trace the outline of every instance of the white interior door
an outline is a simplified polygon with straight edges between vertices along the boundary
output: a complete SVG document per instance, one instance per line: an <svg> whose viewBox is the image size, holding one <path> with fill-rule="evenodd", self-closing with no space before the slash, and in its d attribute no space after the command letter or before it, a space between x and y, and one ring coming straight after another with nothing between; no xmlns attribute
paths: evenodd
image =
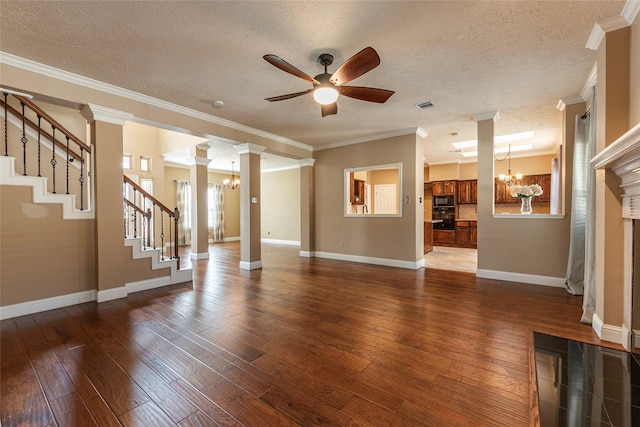
<svg viewBox="0 0 640 427"><path fill-rule="evenodd" d="M397 214L396 203L396 184L383 184L374 186L374 193L375 197L373 214Z"/></svg>

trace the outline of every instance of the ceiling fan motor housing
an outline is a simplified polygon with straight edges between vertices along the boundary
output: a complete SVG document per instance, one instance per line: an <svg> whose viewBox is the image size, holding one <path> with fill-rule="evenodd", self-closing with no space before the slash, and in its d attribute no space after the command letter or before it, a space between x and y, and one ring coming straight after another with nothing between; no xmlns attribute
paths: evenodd
<svg viewBox="0 0 640 427"><path fill-rule="evenodd" d="M323 66L326 67L332 64L334 60L334 59L333 55L326 53L325 54L321 54L318 58L317 62ZM326 73L326 69L325 67L325 71Z"/></svg>

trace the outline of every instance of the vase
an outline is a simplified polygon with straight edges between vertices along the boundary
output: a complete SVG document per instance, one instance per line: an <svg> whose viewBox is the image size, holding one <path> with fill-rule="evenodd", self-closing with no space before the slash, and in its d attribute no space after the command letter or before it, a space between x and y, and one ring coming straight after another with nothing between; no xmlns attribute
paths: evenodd
<svg viewBox="0 0 640 427"><path fill-rule="evenodd" d="M520 209L521 214L526 215L530 215L532 212L532 208L531 201L532 197L522 197L521 200L521 211Z"/></svg>

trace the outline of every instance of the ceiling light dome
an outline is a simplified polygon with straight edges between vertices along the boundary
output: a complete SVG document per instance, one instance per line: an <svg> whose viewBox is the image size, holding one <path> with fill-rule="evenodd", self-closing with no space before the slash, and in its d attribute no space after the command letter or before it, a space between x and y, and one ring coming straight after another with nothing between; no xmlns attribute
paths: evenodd
<svg viewBox="0 0 640 427"><path fill-rule="evenodd" d="M314 100L318 103L322 105L328 105L332 104L336 102L339 96L339 94L335 87L320 86L314 90L313 94Z"/></svg>

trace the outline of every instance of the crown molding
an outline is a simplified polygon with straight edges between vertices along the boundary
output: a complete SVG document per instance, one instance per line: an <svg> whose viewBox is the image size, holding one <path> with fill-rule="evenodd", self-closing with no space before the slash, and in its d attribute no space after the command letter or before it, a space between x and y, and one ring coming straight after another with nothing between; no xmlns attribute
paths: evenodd
<svg viewBox="0 0 640 427"><path fill-rule="evenodd" d="M573 97L568 97L562 98L559 100L556 108L561 111L565 110L566 106L585 102L584 98L580 96L571 96Z"/></svg>
<svg viewBox="0 0 640 427"><path fill-rule="evenodd" d="M81 115L89 122L98 121L122 126L134 116L132 114L113 109L92 104L87 104L81 111Z"/></svg>
<svg viewBox="0 0 640 427"><path fill-rule="evenodd" d="M592 31L586 43L586 48L597 51L606 33L627 27L632 24L640 10L640 1L634 0L627 0L627 1L620 15L604 19L594 24Z"/></svg>
<svg viewBox="0 0 640 427"><path fill-rule="evenodd" d="M321 147L316 147L313 151L317 151L334 148L362 143L369 142L382 139L412 134L418 134L419 136L418 130L422 128L410 127L412 128L407 128L389 131L367 136L342 141L325 145Z"/></svg>
<svg viewBox="0 0 640 427"><path fill-rule="evenodd" d="M0 63L43 75L74 84L107 93L167 110L201 120L230 128L236 130L312 152L314 148L309 145L277 135L198 111L129 90L42 64L0 51Z"/></svg>
<svg viewBox="0 0 640 427"><path fill-rule="evenodd" d="M261 154L265 149L265 147L254 144L248 143L242 143L244 144L234 145L234 147L237 153L241 155L244 154Z"/></svg>
<svg viewBox="0 0 640 427"><path fill-rule="evenodd" d="M473 117L476 122L487 120L493 120L495 121L499 119L499 112L497 111L489 111L491 112L480 113L473 116Z"/></svg>
<svg viewBox="0 0 640 427"><path fill-rule="evenodd" d="M312 167L314 164L316 159L310 158L304 158L306 159L301 159L297 161L298 165L298 167L302 168L303 167Z"/></svg>
<svg viewBox="0 0 640 427"><path fill-rule="evenodd" d="M597 61L593 67L581 92L581 98L586 101L593 96L593 88L597 83Z"/></svg>
<svg viewBox="0 0 640 427"><path fill-rule="evenodd" d="M623 8L622 15L629 24L632 24L640 11L640 1L636 0L628 0Z"/></svg>

